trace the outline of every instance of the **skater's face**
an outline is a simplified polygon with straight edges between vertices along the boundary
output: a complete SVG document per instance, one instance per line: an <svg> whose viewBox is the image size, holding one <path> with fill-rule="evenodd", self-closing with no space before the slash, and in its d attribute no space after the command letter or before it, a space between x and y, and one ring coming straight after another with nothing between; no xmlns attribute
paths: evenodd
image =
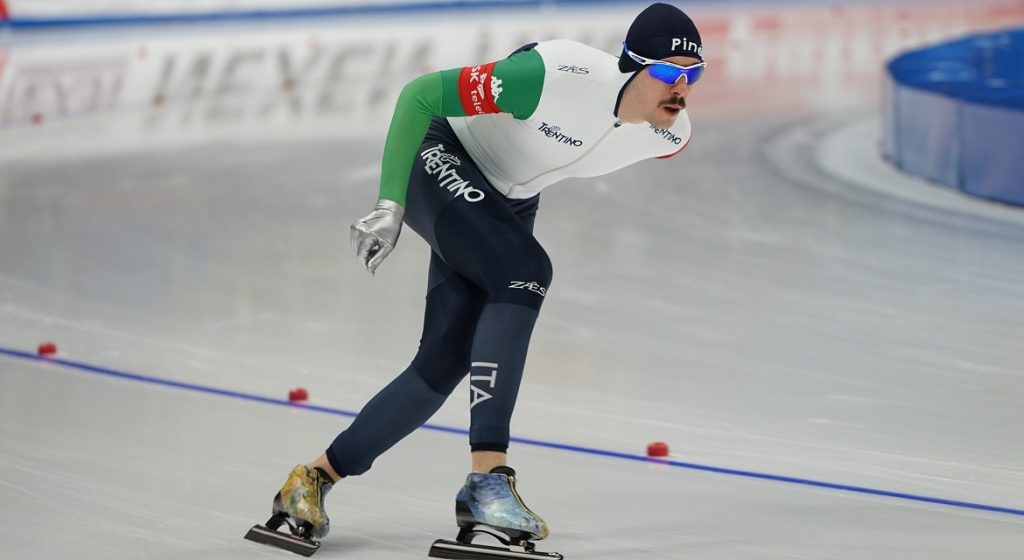
<svg viewBox="0 0 1024 560"><path fill-rule="evenodd" d="M674 125L677 117L686 106L686 98L694 86L684 77L673 83L667 83L654 72L645 67L632 80L624 93L619 112L620 120L633 123L646 122L660 129L666 129ZM663 61L684 68L700 64L701 60L691 57L676 56L663 59Z"/></svg>

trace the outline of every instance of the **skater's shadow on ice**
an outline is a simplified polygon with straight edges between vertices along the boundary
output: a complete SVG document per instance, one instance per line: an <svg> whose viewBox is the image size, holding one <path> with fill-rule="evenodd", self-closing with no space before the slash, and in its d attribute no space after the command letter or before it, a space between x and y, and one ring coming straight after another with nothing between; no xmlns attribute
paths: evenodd
<svg viewBox="0 0 1024 560"><path fill-rule="evenodd" d="M146 552L145 557L150 560L245 560L302 558L286 551L262 544L248 541L240 537L237 541L231 540L221 540L201 542L194 542L188 546L181 542L171 546L166 546L161 550ZM354 558L370 550L387 550L396 546L393 541L375 541L374 539L355 536L332 536L322 542L316 556L337 558L342 557ZM424 556L428 545L423 545Z"/></svg>

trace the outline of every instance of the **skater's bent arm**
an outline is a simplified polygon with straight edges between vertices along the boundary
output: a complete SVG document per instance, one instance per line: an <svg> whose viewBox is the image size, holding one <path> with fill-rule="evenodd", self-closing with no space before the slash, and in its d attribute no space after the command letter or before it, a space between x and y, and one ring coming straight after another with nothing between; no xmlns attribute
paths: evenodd
<svg viewBox="0 0 1024 560"><path fill-rule="evenodd" d="M525 119L531 115L539 103L544 73L543 62L538 53L529 49L492 64L439 71L418 77L405 86L398 99L385 144L382 165L380 197L405 206L409 178L416 154L433 118L456 117L503 112L512 114L516 119Z"/></svg>

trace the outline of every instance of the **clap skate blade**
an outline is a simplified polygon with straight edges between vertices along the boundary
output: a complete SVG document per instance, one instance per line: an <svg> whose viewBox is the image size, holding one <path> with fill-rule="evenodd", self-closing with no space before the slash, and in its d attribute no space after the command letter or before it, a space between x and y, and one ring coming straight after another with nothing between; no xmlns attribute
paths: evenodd
<svg viewBox="0 0 1024 560"><path fill-rule="evenodd" d="M431 557L455 560L489 560L493 559L536 560L540 559L551 560L562 560L563 556L558 553L536 551L533 542L523 538L510 538L500 531L484 526L463 527L454 541L439 539L433 543L428 554ZM489 535L501 542L505 547L492 546L475 544L471 542L479 535Z"/></svg>
<svg viewBox="0 0 1024 560"><path fill-rule="evenodd" d="M264 525L254 525L247 533L244 538L251 541L279 548L308 557L319 551L320 543L310 539L311 528L306 524L296 527L285 514L276 514ZM283 524L288 524L291 534L276 530Z"/></svg>

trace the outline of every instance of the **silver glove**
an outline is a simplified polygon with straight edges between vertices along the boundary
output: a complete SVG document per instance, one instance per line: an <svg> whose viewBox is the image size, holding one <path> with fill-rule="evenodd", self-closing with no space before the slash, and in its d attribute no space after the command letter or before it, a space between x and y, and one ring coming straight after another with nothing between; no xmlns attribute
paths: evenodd
<svg viewBox="0 0 1024 560"><path fill-rule="evenodd" d="M351 225L350 234L350 240L358 258L372 275L376 269L396 245L401 230L404 214L404 208L396 202L385 199L379 199L373 211Z"/></svg>

